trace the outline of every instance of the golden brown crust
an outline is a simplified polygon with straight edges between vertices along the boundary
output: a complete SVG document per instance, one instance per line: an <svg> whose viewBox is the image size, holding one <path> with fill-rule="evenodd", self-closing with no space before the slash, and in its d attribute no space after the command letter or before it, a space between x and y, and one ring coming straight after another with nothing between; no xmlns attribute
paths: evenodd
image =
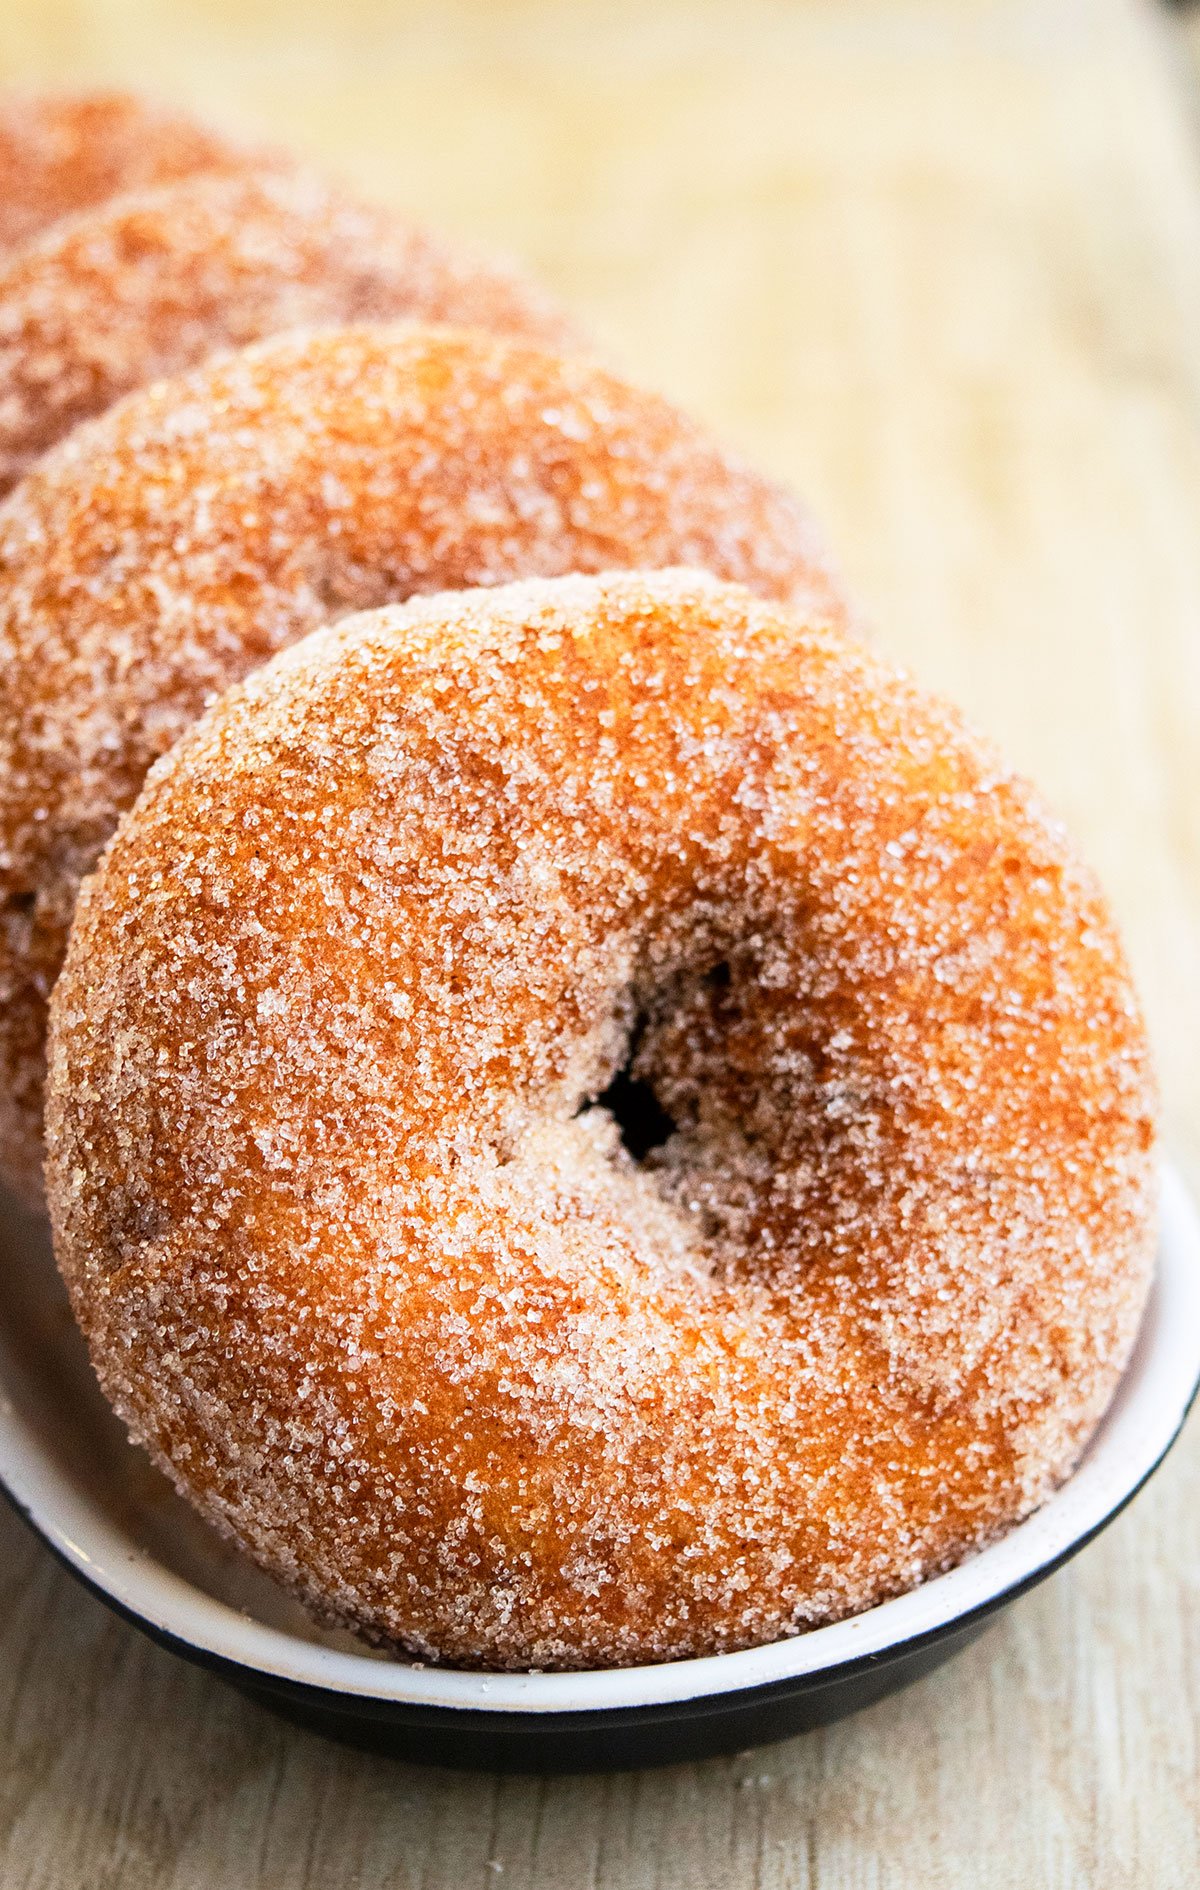
<svg viewBox="0 0 1200 1890"><path fill-rule="evenodd" d="M579 340L562 310L512 270L451 247L390 209L368 205L311 174L251 173L232 176L200 176L103 204L15 254L0 271L0 495L75 425L106 410L120 396L155 379L183 371L223 348L235 348L286 330L404 319L477 327L565 348Z"/></svg>
<svg viewBox="0 0 1200 1890"><path fill-rule="evenodd" d="M842 611L808 517L792 500L717 448L675 409L587 363L477 333L359 328L271 341L131 396L41 460L0 507L0 1053L0 1168L29 1194L38 1190L44 1003L62 956L76 887L137 792L147 767L220 690L281 647L332 617L415 593L539 574L687 561L829 614Z"/></svg>
<svg viewBox="0 0 1200 1890"><path fill-rule="evenodd" d="M103 1384L127 1423L203 1511L324 1615L429 1658L507 1667L622 1664L744 1647L861 1609L952 1563L1026 1513L1069 1471L1111 1394L1136 1329L1151 1267L1153 1100L1143 1028L1108 913L1056 824L955 716L850 640L692 572L546 581L423 600L316 633L228 694L157 767L84 892L52 1009L48 1181L57 1250ZM601 1094L627 1056L675 1128L640 1164L622 1151Z"/></svg>
<svg viewBox="0 0 1200 1890"><path fill-rule="evenodd" d="M103 91L39 95L9 94L0 100L0 253L14 248L60 220L123 192L174 180L200 172L235 170L266 161L264 152L254 152L184 114L160 107L127 92Z"/></svg>

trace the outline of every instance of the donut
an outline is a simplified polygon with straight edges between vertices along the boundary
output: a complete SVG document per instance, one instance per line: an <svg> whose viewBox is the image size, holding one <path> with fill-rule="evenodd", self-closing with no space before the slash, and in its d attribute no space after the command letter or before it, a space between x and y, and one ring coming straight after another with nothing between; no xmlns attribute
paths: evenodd
<svg viewBox="0 0 1200 1890"><path fill-rule="evenodd" d="M730 458L670 406L586 362L473 331L357 328L273 340L133 394L38 462L0 508L0 1077L0 1170L33 1201L40 1190L40 1121L46 996L60 965L77 889L151 765L216 693L283 646L335 616L423 592L612 567L692 563L828 615L841 608L807 515L779 490Z"/></svg>
<svg viewBox="0 0 1200 1890"><path fill-rule="evenodd" d="M83 892L51 1015L47 1178L56 1250L104 1390L134 1435L203 1514L326 1620L423 1659L507 1669L616 1666L746 1648L860 1611L957 1562L1032 1510L1070 1471L1115 1388L1147 1293L1153 1246L1154 1099L1142 1024L1113 926L1097 889L1035 797L956 716L848 637L694 571L545 579L412 601L318 630L222 698L155 769Z"/></svg>
<svg viewBox="0 0 1200 1890"><path fill-rule="evenodd" d="M128 92L103 90L49 95L10 94L0 99L0 252L16 247L54 223L122 192L206 171L240 170L249 160L264 161L264 153L255 153L183 114L154 105Z"/></svg>
<svg viewBox="0 0 1200 1890"><path fill-rule="evenodd" d="M103 411L121 395L153 379L182 371L221 348L239 346L287 329L409 318L483 328L565 348L576 341L570 324L550 300L507 269L452 249L392 210L368 206L314 176L251 174L229 176L198 175L146 193L120 197L62 225L0 266L0 494L8 490L35 459L80 422Z"/></svg>

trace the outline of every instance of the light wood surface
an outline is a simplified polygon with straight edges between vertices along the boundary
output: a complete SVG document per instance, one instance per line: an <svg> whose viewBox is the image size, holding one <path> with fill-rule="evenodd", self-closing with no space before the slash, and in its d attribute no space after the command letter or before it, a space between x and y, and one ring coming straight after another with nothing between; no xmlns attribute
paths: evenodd
<svg viewBox="0 0 1200 1890"><path fill-rule="evenodd" d="M1103 874L1126 928L1158 1044L1170 1140L1200 1187L1200 93L1177 22L1131 0L831 0L829 6L768 0L453 0L427 8L390 0L10 0L0 10L0 78L26 82L129 81L285 136L444 225L519 251L584 312L607 349L637 377L661 384L813 497L883 644L953 694L1046 786ZM1200 1880L1200 1423L1131 1511L1070 1569L1010 1610L980 1644L932 1679L840 1727L736 1760L640 1776L553 1782L454 1777L361 1757L292 1731L142 1641L73 1586L7 1514L0 1516L0 1883L4 1890L224 1890L225 1886L358 1886L735 1890L1181 1889Z"/></svg>

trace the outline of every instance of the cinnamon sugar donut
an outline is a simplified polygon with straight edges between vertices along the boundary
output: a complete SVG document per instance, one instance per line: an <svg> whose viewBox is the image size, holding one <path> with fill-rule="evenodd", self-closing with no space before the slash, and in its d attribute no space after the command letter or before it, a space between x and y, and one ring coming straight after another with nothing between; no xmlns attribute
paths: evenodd
<svg viewBox="0 0 1200 1890"><path fill-rule="evenodd" d="M566 317L539 291L499 265L456 251L389 209L367 205L312 175L198 176L139 195L121 197L63 225L0 266L0 494L9 489L37 457L82 420L100 413L132 388L191 366L220 348L239 346L284 330L409 317L481 328L566 347L576 339Z"/></svg>
<svg viewBox="0 0 1200 1890"><path fill-rule="evenodd" d="M78 93L0 96L0 252L17 246L55 222L122 192L206 171L240 170L249 162L264 162L263 152L253 152L183 114L157 106L126 92L97 90Z"/></svg>
<svg viewBox="0 0 1200 1890"><path fill-rule="evenodd" d="M426 1658L505 1668L621 1665L747 1647L862 1609L952 1564L1027 1513L1069 1472L1112 1392L1136 1329L1151 1269L1153 1102L1142 1026L1109 915L1055 823L954 715L854 643L698 574L678 571L526 583L388 608L310 636L229 694L160 762L83 893L52 1011L48 1183L58 1255L105 1390L133 1432L202 1512L325 1618Z"/></svg>
<svg viewBox="0 0 1200 1890"><path fill-rule="evenodd" d="M419 592L569 571L691 562L826 612L839 609L807 516L781 492L731 459L667 404L586 363L473 332L357 329L278 339L140 392L74 433L30 472L0 508L0 1070L0 1168L33 1199L38 1193L45 1000L61 962L76 891L152 763L219 690L326 619Z"/></svg>

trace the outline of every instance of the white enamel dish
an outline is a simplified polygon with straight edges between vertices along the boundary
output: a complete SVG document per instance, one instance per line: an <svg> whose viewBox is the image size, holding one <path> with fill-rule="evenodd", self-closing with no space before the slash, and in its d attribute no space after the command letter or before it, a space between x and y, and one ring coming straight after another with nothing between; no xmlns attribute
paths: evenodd
<svg viewBox="0 0 1200 1890"><path fill-rule="evenodd" d="M853 1619L763 1648L711 1658L604 1672L503 1675L423 1668L372 1654L348 1637L318 1630L291 1600L210 1532L128 1442L98 1392L51 1260L46 1231L0 1195L0 1484L36 1533L92 1592L148 1635L293 1719L355 1743L414 1759L495 1770L593 1770L669 1762L743 1748L836 1719L919 1677L978 1634L996 1610L1057 1569L1113 1519L1156 1469L1177 1437L1200 1381L1200 1222L1176 1174L1163 1174L1161 1242L1155 1283L1138 1344L1113 1404L1075 1475L1049 1503L998 1543L951 1572Z"/></svg>

